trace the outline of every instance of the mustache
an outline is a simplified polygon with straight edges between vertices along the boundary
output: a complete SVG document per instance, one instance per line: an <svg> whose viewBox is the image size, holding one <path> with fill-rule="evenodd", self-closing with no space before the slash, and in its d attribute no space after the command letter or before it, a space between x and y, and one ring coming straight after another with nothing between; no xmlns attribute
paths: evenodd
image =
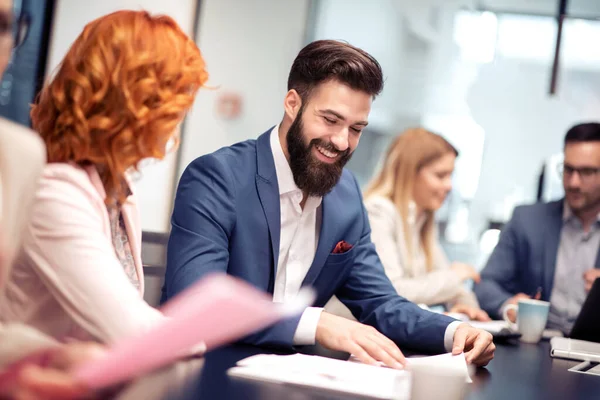
<svg viewBox="0 0 600 400"><path fill-rule="evenodd" d="M309 145L309 147L316 146L318 146L317 145L325 150L341 156L344 157L350 153L350 149L348 148L345 150L341 151L330 142L325 142L324 140L320 139L312 139Z"/></svg>

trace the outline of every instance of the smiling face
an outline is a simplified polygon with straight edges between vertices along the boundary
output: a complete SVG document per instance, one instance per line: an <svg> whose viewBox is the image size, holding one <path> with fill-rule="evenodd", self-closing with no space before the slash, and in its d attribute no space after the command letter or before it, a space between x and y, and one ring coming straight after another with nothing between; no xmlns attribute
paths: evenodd
<svg viewBox="0 0 600 400"><path fill-rule="evenodd" d="M455 167L456 155L449 152L422 167L418 172L415 181L413 192L413 198L418 208L421 210L434 212L442 206L452 188L452 174Z"/></svg>
<svg viewBox="0 0 600 400"><path fill-rule="evenodd" d="M303 103L297 92L293 90L288 91L285 102L286 116L293 121L282 143L283 148L289 161L296 185L308 195L322 196L329 192L339 181L344 167L357 147L362 131L367 124L368 116L371 108L372 96L364 92L355 90L336 80L329 80L317 86L312 92L307 102Z"/></svg>

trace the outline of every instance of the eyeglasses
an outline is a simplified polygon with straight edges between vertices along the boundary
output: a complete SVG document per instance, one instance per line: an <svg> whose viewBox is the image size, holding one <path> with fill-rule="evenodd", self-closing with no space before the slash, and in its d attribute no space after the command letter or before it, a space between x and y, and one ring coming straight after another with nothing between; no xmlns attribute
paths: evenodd
<svg viewBox="0 0 600 400"><path fill-rule="evenodd" d="M561 178L566 176L568 178L572 176L576 173L578 174L582 182L589 182L595 179L600 173L600 167L584 167L578 168L562 163L559 164L557 169L559 174Z"/></svg>

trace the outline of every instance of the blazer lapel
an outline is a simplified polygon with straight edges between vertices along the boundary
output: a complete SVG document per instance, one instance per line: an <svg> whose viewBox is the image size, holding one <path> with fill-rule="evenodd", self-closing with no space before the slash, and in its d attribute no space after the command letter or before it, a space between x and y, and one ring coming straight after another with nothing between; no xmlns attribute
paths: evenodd
<svg viewBox="0 0 600 400"><path fill-rule="evenodd" d="M143 266L141 258L141 227L136 198L135 194L131 194L122 206L122 213L134 262L139 283L139 290L142 297L144 292L144 279ZM85 169L93 185L100 195L102 199L106 199L106 193L99 174L95 166L86 166ZM133 185L131 181L126 178L128 184L133 193ZM107 216L108 219L108 211Z"/></svg>
<svg viewBox="0 0 600 400"><path fill-rule="evenodd" d="M546 222L548 224L545 231L544 268L542 272L542 284L543 290L542 299L548 301L549 301L553 286L558 250L560 242L560 238L562 227L562 202L557 202L556 206L551 209Z"/></svg>
<svg viewBox="0 0 600 400"><path fill-rule="evenodd" d="M280 209L279 190L272 151L270 145L270 129L257 139L257 165L256 186L268 227L272 251L273 275L273 281L277 273L277 269L280 241L280 230L281 224Z"/></svg>
<svg viewBox="0 0 600 400"><path fill-rule="evenodd" d="M323 197L321 208L322 215L319 239L316 253L310 268L301 286L312 286L324 265L327 258L335 246L335 242L338 232L337 228L342 208L340 206L339 197L334 187L333 191Z"/></svg>
<svg viewBox="0 0 600 400"><path fill-rule="evenodd" d="M122 206L121 210L123 217L134 262L139 283L140 293L143 297L144 291L144 277L143 266L141 258L141 233L138 207L135 194L133 194L128 197L126 201Z"/></svg>

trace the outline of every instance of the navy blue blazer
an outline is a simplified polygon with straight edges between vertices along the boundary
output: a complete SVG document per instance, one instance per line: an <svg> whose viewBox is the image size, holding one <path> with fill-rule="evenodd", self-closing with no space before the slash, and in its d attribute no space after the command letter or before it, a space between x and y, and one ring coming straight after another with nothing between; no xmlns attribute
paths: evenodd
<svg viewBox="0 0 600 400"><path fill-rule="evenodd" d="M514 295L520 292L531 295L536 294L538 286L542 288L542 300L549 301L552 292L557 255L562 227L563 200L553 202L522 206L516 207L510 220L502 230L499 241L481 274L481 282L473 287L481 307L493 318L502 319L499 311L504 302ZM595 263L595 268L600 268L600 251Z"/></svg>
<svg viewBox="0 0 600 400"><path fill-rule="evenodd" d="M162 300L166 301L209 272L225 272L245 280L266 292L273 293L280 242L280 200L269 130L256 140L248 140L198 158L187 167L178 186L172 220L172 229L168 246L167 268ZM425 311L398 295L386 275L370 238L370 228L358 184L350 172L345 169L339 182L323 199L321 232L314 260L302 284L312 286L317 292L316 306L323 306L333 295L337 295L359 321L374 327L401 346L429 352L444 352L444 333L452 318ZM257 345L291 348L300 316L285 320L246 338L245 342ZM352 245L352 249L342 254L331 254L334 248L342 239Z"/></svg>

